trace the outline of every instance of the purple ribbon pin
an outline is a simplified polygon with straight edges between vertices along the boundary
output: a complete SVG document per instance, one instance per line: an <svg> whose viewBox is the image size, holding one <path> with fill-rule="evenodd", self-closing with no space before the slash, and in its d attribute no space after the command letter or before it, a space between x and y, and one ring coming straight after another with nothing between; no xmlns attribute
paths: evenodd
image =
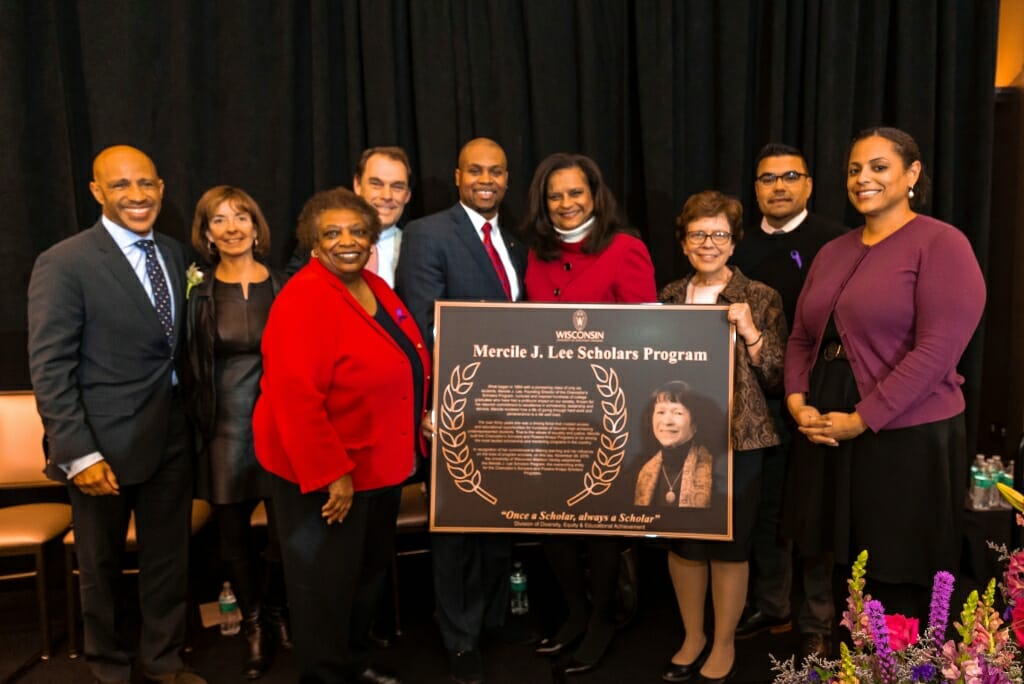
<svg viewBox="0 0 1024 684"><path fill-rule="evenodd" d="M790 256L794 261L798 267L801 271L803 267L802 262L802 258L798 250L794 250L790 252Z"/></svg>

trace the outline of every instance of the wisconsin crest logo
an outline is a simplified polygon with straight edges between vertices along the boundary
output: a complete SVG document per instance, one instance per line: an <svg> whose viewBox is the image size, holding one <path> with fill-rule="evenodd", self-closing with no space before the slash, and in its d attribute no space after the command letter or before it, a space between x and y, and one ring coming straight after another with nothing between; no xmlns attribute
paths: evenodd
<svg viewBox="0 0 1024 684"><path fill-rule="evenodd" d="M588 321L588 317L585 311L581 310L576 310L573 314L572 318L574 327L576 331L583 331L586 327Z"/></svg>
<svg viewBox="0 0 1024 684"><path fill-rule="evenodd" d="M557 342L593 342L598 343L604 341L605 333L603 330L587 330L587 326L589 321L588 314L583 310L578 309L573 312L571 318L572 324L574 329L570 330L555 330L554 334Z"/></svg>

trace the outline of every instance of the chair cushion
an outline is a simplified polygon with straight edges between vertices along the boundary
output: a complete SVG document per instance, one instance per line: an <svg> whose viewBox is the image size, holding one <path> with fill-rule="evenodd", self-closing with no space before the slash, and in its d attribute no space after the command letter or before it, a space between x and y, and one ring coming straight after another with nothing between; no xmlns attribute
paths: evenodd
<svg viewBox="0 0 1024 684"><path fill-rule="evenodd" d="M42 544L60 535L71 523L71 505L60 503L35 503L0 508L0 549L7 550Z"/></svg>
<svg viewBox="0 0 1024 684"><path fill-rule="evenodd" d="M397 532L413 532L427 527L429 519L425 485L421 483L405 485L402 491L400 507L396 523Z"/></svg>
<svg viewBox="0 0 1024 684"><path fill-rule="evenodd" d="M265 502L261 500L253 511L250 521L251 526L258 527L266 527L268 524L268 519Z"/></svg>

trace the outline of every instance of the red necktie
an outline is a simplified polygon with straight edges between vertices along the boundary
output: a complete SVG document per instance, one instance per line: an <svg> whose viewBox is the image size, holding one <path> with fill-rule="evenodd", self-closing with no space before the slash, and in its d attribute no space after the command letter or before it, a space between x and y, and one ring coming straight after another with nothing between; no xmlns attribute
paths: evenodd
<svg viewBox="0 0 1024 684"><path fill-rule="evenodd" d="M485 222L482 227L483 237L483 244L492 262L507 298L512 299L510 283L506 271L499 255L493 244L491 237L492 226L489 222Z"/></svg>

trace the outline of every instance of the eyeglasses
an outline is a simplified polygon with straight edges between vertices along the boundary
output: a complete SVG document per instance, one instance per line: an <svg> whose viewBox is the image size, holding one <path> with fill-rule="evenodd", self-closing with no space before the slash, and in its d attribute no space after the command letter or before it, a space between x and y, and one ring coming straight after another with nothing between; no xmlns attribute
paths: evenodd
<svg viewBox="0 0 1024 684"><path fill-rule="evenodd" d="M765 173L757 177L757 182L764 186L774 186L779 179L783 180L785 184L790 185L798 182L801 178L810 177L810 174L798 172L799 171L791 170L781 174Z"/></svg>
<svg viewBox="0 0 1024 684"><path fill-rule="evenodd" d="M695 246L703 245L707 238L711 238L712 243L719 246L726 244L732 239L732 233L724 231L716 231L709 233L702 231L695 231L691 232L687 232L685 236L686 241Z"/></svg>

